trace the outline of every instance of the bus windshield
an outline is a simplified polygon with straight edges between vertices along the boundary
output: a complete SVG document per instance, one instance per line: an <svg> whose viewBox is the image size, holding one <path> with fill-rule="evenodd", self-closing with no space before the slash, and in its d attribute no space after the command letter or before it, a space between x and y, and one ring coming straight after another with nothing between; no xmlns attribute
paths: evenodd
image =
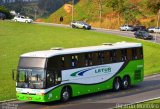
<svg viewBox="0 0 160 109"><path fill-rule="evenodd" d="M17 79L17 87L20 88L28 88L37 89L41 89L45 87L45 71L42 69L20 69L18 70Z"/></svg>

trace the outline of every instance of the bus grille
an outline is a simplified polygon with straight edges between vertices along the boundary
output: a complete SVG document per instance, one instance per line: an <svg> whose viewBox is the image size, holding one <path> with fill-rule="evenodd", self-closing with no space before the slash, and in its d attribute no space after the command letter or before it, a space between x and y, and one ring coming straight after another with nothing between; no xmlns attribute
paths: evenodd
<svg viewBox="0 0 160 109"><path fill-rule="evenodd" d="M134 80L138 80L141 79L141 70L136 70L134 74Z"/></svg>

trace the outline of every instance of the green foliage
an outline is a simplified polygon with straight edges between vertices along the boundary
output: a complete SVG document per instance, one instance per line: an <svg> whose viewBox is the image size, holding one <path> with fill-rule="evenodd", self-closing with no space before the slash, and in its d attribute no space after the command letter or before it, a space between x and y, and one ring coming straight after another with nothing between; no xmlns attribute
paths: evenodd
<svg viewBox="0 0 160 109"><path fill-rule="evenodd" d="M160 0L148 0L147 3L147 8L151 10L152 11L150 12L157 13L160 8Z"/></svg>
<svg viewBox="0 0 160 109"><path fill-rule="evenodd" d="M5 14L7 19L10 19L12 17L9 10L3 6L0 6L0 12Z"/></svg>
<svg viewBox="0 0 160 109"><path fill-rule="evenodd" d="M122 41L133 42L138 42L143 43L144 47L144 64L145 75L150 75L157 72L160 72L160 61L156 61L160 59L160 45L141 40L138 40L114 35L96 32L90 31L85 31L80 29L62 28L58 27L44 26L32 24L28 24L15 22L0 21L0 76L0 100L15 98L15 83L11 78L11 71L12 69L16 69L18 64L19 58L20 55L27 52L42 50L46 50L55 47L63 47L65 48L74 47L89 46L98 45L106 42L111 43Z"/></svg>
<svg viewBox="0 0 160 109"><path fill-rule="evenodd" d="M42 14L41 13L39 9L38 11L37 3L32 2L30 3L25 3L21 1L18 1L14 3L5 4L6 7L11 10L15 10L16 12L22 15L24 15L30 17L30 18L34 18L35 14L35 10L38 17Z"/></svg>
<svg viewBox="0 0 160 109"><path fill-rule="evenodd" d="M121 13L124 18L126 23L133 22L133 23L136 22L136 17L139 13L140 15L140 12L138 8L136 8L138 7L134 5L129 3L126 3L121 9Z"/></svg>

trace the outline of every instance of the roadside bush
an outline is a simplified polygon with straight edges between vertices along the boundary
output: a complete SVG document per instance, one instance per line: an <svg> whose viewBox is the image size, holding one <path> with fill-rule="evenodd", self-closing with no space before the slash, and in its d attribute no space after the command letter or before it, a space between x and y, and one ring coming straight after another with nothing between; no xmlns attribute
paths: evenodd
<svg viewBox="0 0 160 109"><path fill-rule="evenodd" d="M5 14L6 15L6 19L11 19L12 17L12 15L11 15L9 10L3 6L0 6L0 12Z"/></svg>

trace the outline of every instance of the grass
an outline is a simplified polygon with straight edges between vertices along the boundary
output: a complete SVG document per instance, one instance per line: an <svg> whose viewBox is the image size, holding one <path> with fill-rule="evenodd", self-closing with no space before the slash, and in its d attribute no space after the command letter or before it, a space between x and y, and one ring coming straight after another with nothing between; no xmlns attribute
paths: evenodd
<svg viewBox="0 0 160 109"><path fill-rule="evenodd" d="M119 107L118 109L136 109L141 108L142 109L147 109L144 107L148 107L148 109L155 109L159 109L160 105L160 99L155 99L157 100L145 101L147 102L138 103L131 105ZM144 108L142 108L142 107L143 107ZM150 107L151 108L149 108L149 107Z"/></svg>
<svg viewBox="0 0 160 109"><path fill-rule="evenodd" d="M24 53L33 51L51 49L49 48L56 47L62 47L66 48L73 47L87 46L98 45L107 42L117 42L121 41L134 42L138 42L143 43L144 47L145 70L145 75L150 75L157 72L160 72L160 66L159 68L160 62L160 45L140 40L133 39L111 35L103 33L100 33L78 29L64 28L59 27L43 26L34 24L16 23L14 22L0 21L0 100L4 100L8 99L15 98L15 83L11 78L11 71L12 69L16 69L20 55Z"/></svg>

